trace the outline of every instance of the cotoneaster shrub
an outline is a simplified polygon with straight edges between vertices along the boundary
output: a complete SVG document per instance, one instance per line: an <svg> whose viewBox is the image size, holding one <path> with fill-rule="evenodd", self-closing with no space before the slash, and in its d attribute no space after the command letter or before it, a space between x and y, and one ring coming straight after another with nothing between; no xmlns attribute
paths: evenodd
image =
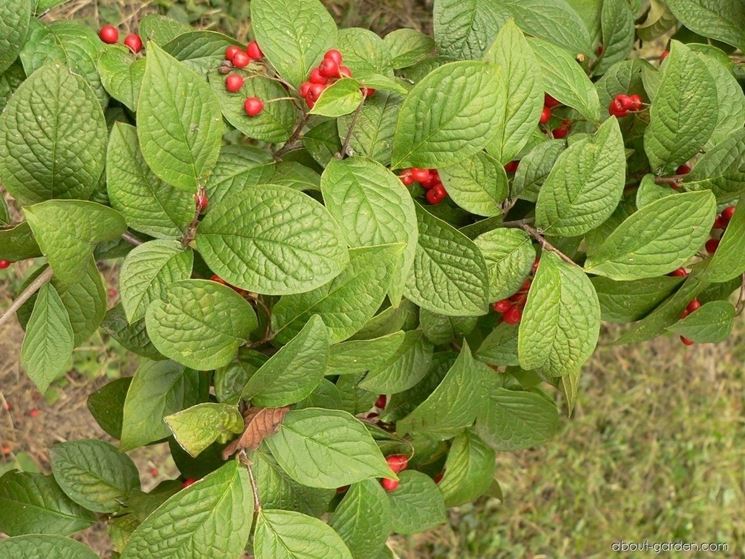
<svg viewBox="0 0 745 559"><path fill-rule="evenodd" d="M30 258L39 263L11 310L26 329L20 363L42 393L68 368L73 350L99 329L141 359L135 377L117 379L89 396L89 410L116 444L93 440L63 442L51 449L51 476L12 470L0 479L0 530L13 537L0 542L1 557L89 559L94 553L66 537L103 519L122 559L237 558L246 550L257 559L392 557L385 541L391 533L413 534L446 522L446 508L499 492L494 454L539 445L559 431L561 407L571 413L582 368L597 344L602 322L629 324L609 331L615 342L636 344L658 336L678 336L686 344L725 340L744 301L733 304L745 269L745 156L745 98L742 93L745 6L737 0L600 1L530 0L436 0L433 37L402 28L382 38L363 28L339 29L319 0L252 0L249 46L214 31L196 31L161 16L145 16L123 42L115 26L94 31L76 23L45 23L33 18L55 1L4 0L0 6L0 180L24 217L17 224L3 205L0 268ZM127 450L166 442L183 476L144 493ZM109 310L97 262L120 259L119 304ZM640 59L639 45L669 31L675 33L668 50Z"/></svg>

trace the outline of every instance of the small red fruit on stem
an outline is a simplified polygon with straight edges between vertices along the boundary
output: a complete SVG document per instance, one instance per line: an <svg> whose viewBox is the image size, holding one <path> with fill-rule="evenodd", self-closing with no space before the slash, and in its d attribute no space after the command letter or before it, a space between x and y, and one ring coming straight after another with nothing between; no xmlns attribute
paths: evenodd
<svg viewBox="0 0 745 559"><path fill-rule="evenodd" d="M230 61L232 62L235 55L236 54L242 50L239 47L234 45L231 45L226 48L225 53L225 59Z"/></svg>
<svg viewBox="0 0 745 559"><path fill-rule="evenodd" d="M260 60L264 56L256 40L249 42L247 46L246 51L249 57L254 60Z"/></svg>
<svg viewBox="0 0 745 559"><path fill-rule="evenodd" d="M684 277L688 276L688 271L684 268L680 267L673 271L668 274L669 276L676 277Z"/></svg>
<svg viewBox="0 0 745 559"><path fill-rule="evenodd" d="M341 66L339 67L339 71L340 77L351 77L352 73L351 69L346 66Z"/></svg>
<svg viewBox="0 0 745 559"><path fill-rule="evenodd" d="M239 50L233 55L231 60L233 64L236 68L244 68L250 64L251 60L247 53L243 51Z"/></svg>
<svg viewBox="0 0 745 559"><path fill-rule="evenodd" d="M550 95L546 93L545 95L544 93L544 106L549 108L553 108L559 106L560 104L561 103Z"/></svg>
<svg viewBox="0 0 745 559"><path fill-rule="evenodd" d="M318 68L314 68L311 72L309 78L309 83L325 85L330 81L324 76L323 76Z"/></svg>
<svg viewBox="0 0 745 559"><path fill-rule="evenodd" d="M260 98L256 97L248 97L244 102L244 109L246 113L249 117L255 117L262 113L264 106L264 102Z"/></svg>
<svg viewBox="0 0 745 559"><path fill-rule="evenodd" d="M381 483L382 487L388 492L392 492L396 490L399 486L399 481L387 478L382 478Z"/></svg>
<svg viewBox="0 0 745 559"><path fill-rule="evenodd" d="M390 469L396 473L399 473L407 468L408 466L409 457L405 455L391 455L386 458L386 462L387 462Z"/></svg>
<svg viewBox="0 0 745 559"><path fill-rule="evenodd" d="M719 239L710 239L706 242L705 247L706 251L710 254L714 254L716 251L719 245L720 241Z"/></svg>
<svg viewBox="0 0 745 559"><path fill-rule="evenodd" d="M104 25L99 31L98 35L101 40L102 41L107 44L114 44L118 42L119 36L119 32L115 26L111 25Z"/></svg>
<svg viewBox="0 0 745 559"><path fill-rule="evenodd" d="M503 299L493 303L492 306L493 310L498 313L504 313L508 311L508 310L512 308L512 302L508 299Z"/></svg>
<svg viewBox="0 0 745 559"><path fill-rule="evenodd" d="M226 78L225 82L226 90L231 93L235 93L241 90L243 86L245 81L243 77L234 73L230 73Z"/></svg>
<svg viewBox="0 0 745 559"><path fill-rule="evenodd" d="M0 270L3 270L8 268L11 266L12 262L8 260L0 260Z"/></svg>
<svg viewBox="0 0 745 559"><path fill-rule="evenodd" d="M691 171L691 167L686 164L684 164L679 166L676 170L676 174L679 175L683 175L687 174Z"/></svg>
<svg viewBox="0 0 745 559"><path fill-rule="evenodd" d="M128 47L133 53L137 54L142 50L143 44L142 40L139 35L133 33L128 35L127 35L124 41L124 45Z"/></svg>
<svg viewBox="0 0 745 559"><path fill-rule="evenodd" d="M325 58L319 65L318 69L321 75L327 78L336 78L340 77L340 67L338 63L331 59Z"/></svg>
<svg viewBox="0 0 745 559"><path fill-rule="evenodd" d="M382 395L379 395L375 402L374 406L380 409L384 409L386 407L387 401L387 396L384 394L380 394Z"/></svg>
<svg viewBox="0 0 745 559"><path fill-rule="evenodd" d="M182 489L184 489L192 485L197 482L197 479L193 478L186 478L181 484Z"/></svg>
<svg viewBox="0 0 745 559"><path fill-rule="evenodd" d="M340 51L336 49L330 49L324 54L324 59L328 59L334 61L337 65L341 65L343 59Z"/></svg>
<svg viewBox="0 0 745 559"><path fill-rule="evenodd" d="M552 112L551 113L551 108L545 105L541 113L540 120L540 124L544 124L548 123L551 118Z"/></svg>
<svg viewBox="0 0 745 559"><path fill-rule="evenodd" d="M695 342L692 340L684 336L680 336L680 340L683 344L687 346L691 346L694 345Z"/></svg>
<svg viewBox="0 0 745 559"><path fill-rule="evenodd" d="M519 160L513 160L504 165L505 172L509 174L513 174L517 171L519 164Z"/></svg>
<svg viewBox="0 0 745 559"><path fill-rule="evenodd" d="M512 307L502 314L502 318L505 323L509 325L514 325L518 324L521 320L522 316L522 312L520 308L516 306L512 306Z"/></svg>
<svg viewBox="0 0 745 559"><path fill-rule="evenodd" d="M428 190L426 194L426 198L429 203L433 205L438 205L447 197L447 193L444 187L440 182Z"/></svg>
<svg viewBox="0 0 745 559"><path fill-rule="evenodd" d="M721 214L721 217L728 222L734 217L735 211L735 206L729 206L724 209Z"/></svg>

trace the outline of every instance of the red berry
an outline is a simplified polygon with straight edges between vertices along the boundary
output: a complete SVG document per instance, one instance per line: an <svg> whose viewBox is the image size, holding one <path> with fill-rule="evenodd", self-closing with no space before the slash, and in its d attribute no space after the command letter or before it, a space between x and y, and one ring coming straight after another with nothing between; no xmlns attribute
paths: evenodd
<svg viewBox="0 0 745 559"><path fill-rule="evenodd" d="M157 477L159 474L159 472L157 468L153 467L151 468L150 468L149 472L152 477Z"/></svg>
<svg viewBox="0 0 745 559"><path fill-rule="evenodd" d="M684 336L680 336L680 340L684 345L689 346L694 345L695 342L692 340Z"/></svg>
<svg viewBox="0 0 745 559"><path fill-rule="evenodd" d="M682 268L678 268L670 273L669 276L676 277L685 277L689 274L688 273L686 269L681 267Z"/></svg>
<svg viewBox="0 0 745 559"><path fill-rule="evenodd" d="M235 55L236 54L242 50L239 47L234 45L231 45L226 48L225 53L225 59L230 61L232 62Z"/></svg>
<svg viewBox="0 0 745 559"><path fill-rule="evenodd" d="M109 25L104 25L99 31L99 38L105 43L110 44L114 44L118 42L119 37L119 33L116 27Z"/></svg>
<svg viewBox="0 0 745 559"><path fill-rule="evenodd" d="M194 194L195 205L195 209L201 213L205 211L208 206L208 198L205 192L203 191Z"/></svg>
<svg viewBox="0 0 745 559"><path fill-rule="evenodd" d="M556 139L563 139L568 135L570 130L569 126L562 125L552 130L552 136Z"/></svg>
<svg viewBox="0 0 745 559"><path fill-rule="evenodd" d="M340 77L340 67L338 63L333 60L329 59L323 59L318 68L321 75L327 78L336 78Z"/></svg>
<svg viewBox="0 0 745 559"><path fill-rule="evenodd" d="M620 94L615 97L620 103L625 110L631 110L633 106L633 101L630 96L624 94Z"/></svg>
<svg viewBox="0 0 745 559"><path fill-rule="evenodd" d="M181 484L182 489L184 489L192 485L197 482L197 479L193 478L186 478Z"/></svg>
<svg viewBox="0 0 745 559"><path fill-rule="evenodd" d="M399 486L399 481L387 478L382 478L381 483L382 487L388 492L392 492L396 490Z"/></svg>
<svg viewBox="0 0 745 559"><path fill-rule="evenodd" d="M35 418L39 416L41 412L40 411L39 409L34 408L30 410L28 414L31 418Z"/></svg>
<svg viewBox="0 0 745 559"><path fill-rule="evenodd" d="M434 476L433 481L437 484L439 484L441 480L442 480L444 476L444 472L439 472Z"/></svg>
<svg viewBox="0 0 745 559"><path fill-rule="evenodd" d="M604 46L602 45L600 45L596 48L595 53L597 57L598 55L598 57L602 55L604 51Z"/></svg>
<svg viewBox="0 0 745 559"><path fill-rule="evenodd" d="M527 295L523 290L509 297L509 299L513 304L515 306L519 308L523 307L527 299Z"/></svg>
<svg viewBox="0 0 745 559"><path fill-rule="evenodd" d="M408 466L409 457L405 455L391 455L386 458L386 461L391 470L398 473L406 469Z"/></svg>
<svg viewBox="0 0 745 559"><path fill-rule="evenodd" d="M422 184L426 183L430 183L431 179L431 175L429 169L415 168L410 168L410 173L414 180Z"/></svg>
<svg viewBox="0 0 745 559"><path fill-rule="evenodd" d="M500 313L504 313L509 310L512 306L512 302L508 299L502 299L492 304L493 311Z"/></svg>
<svg viewBox="0 0 745 559"><path fill-rule="evenodd" d="M691 313L697 310L701 307L701 302L697 299L693 299L693 300L689 302L688 306L686 308L687 313Z"/></svg>
<svg viewBox="0 0 745 559"><path fill-rule="evenodd" d="M410 170L405 170L399 176L404 185L409 186L415 182L416 182L412 176L411 175Z"/></svg>
<svg viewBox="0 0 745 559"><path fill-rule="evenodd" d="M610 102L609 110L609 114L610 114L619 118L625 117L627 115L627 111L624 107L621 101L617 98Z"/></svg>
<svg viewBox="0 0 745 559"><path fill-rule="evenodd" d="M249 65L251 60L247 53L243 51L239 50L233 55L232 60L233 65L237 68L243 68Z"/></svg>
<svg viewBox="0 0 745 559"><path fill-rule="evenodd" d="M729 206L724 209L721 214L721 217L728 222L732 219L735 213L735 206Z"/></svg>
<svg viewBox="0 0 745 559"><path fill-rule="evenodd" d="M328 59L334 61L337 65L341 65L342 61L342 55L340 51L336 49L330 49L324 54L324 59Z"/></svg>
<svg viewBox="0 0 745 559"><path fill-rule="evenodd" d="M550 95L546 93L545 95L544 93L544 106L549 108L553 108L560 105L560 102L554 98Z"/></svg>
<svg viewBox="0 0 745 559"><path fill-rule="evenodd" d="M669 55L670 53L668 49L662 51L659 57L660 63L666 59Z"/></svg>
<svg viewBox="0 0 745 559"><path fill-rule="evenodd" d="M513 174L516 172L519 165L519 160L513 160L504 165L505 172L509 174Z"/></svg>
<svg viewBox="0 0 745 559"><path fill-rule="evenodd" d="M544 124L548 123L552 115L551 108L547 106L544 106L540 118L540 124Z"/></svg>
<svg viewBox="0 0 745 559"><path fill-rule="evenodd" d="M531 269L531 273L534 274L537 272L540 262L540 258L536 258L533 263Z"/></svg>
<svg viewBox="0 0 745 559"><path fill-rule="evenodd" d="M426 192L426 198L429 203L433 205L438 205L447 197L447 193L445 189L441 183L438 183Z"/></svg>
<svg viewBox="0 0 745 559"><path fill-rule="evenodd" d="M124 45L128 47L133 53L137 54L142 50L143 44L142 40L139 35L135 34L130 34L126 36L124 41Z"/></svg>
<svg viewBox="0 0 745 559"><path fill-rule="evenodd" d="M299 88L298 92L301 97L306 97L308 94L311 84L311 83L306 81L301 84Z"/></svg>
<svg viewBox="0 0 745 559"><path fill-rule="evenodd" d="M351 69L346 66L341 65L343 66L339 66L339 73L341 77L351 77L352 73Z"/></svg>
<svg viewBox="0 0 745 559"><path fill-rule="evenodd" d="M244 84L244 78L238 74L232 73L226 77L225 84L226 90L232 93L240 91Z"/></svg>
<svg viewBox="0 0 745 559"><path fill-rule="evenodd" d="M723 229L727 228L728 222L722 215L718 215L716 218L714 223L712 227L714 229Z"/></svg>
<svg viewBox="0 0 745 559"><path fill-rule="evenodd" d="M253 60L260 60L264 56L257 42L255 40L249 42L247 46L246 51L249 57Z"/></svg>
<svg viewBox="0 0 745 559"><path fill-rule="evenodd" d="M311 72L309 79L310 82L316 84L326 85L329 80L323 76L318 68L314 68Z"/></svg>
<svg viewBox="0 0 745 559"><path fill-rule="evenodd" d="M318 99L325 89L324 85L316 83L311 83L306 97L308 97L314 101Z"/></svg>
<svg viewBox="0 0 745 559"><path fill-rule="evenodd" d="M505 312L502 316L504 322L509 325L514 325L518 324L521 320L522 316L522 311L517 306L513 306Z"/></svg>
<svg viewBox="0 0 745 559"><path fill-rule="evenodd" d="M718 247L720 242L719 239L711 239L706 242L705 247L706 251L710 254L714 254L716 251Z"/></svg>
<svg viewBox="0 0 745 559"><path fill-rule="evenodd" d="M264 106L264 102L260 98L256 97L248 97L244 102L244 109L246 113L249 117L255 117L262 113Z"/></svg>
<svg viewBox="0 0 745 559"><path fill-rule="evenodd" d="M520 291L529 291L530 288L532 284L532 280L531 278L527 278L523 283L520 289Z"/></svg>
<svg viewBox="0 0 745 559"><path fill-rule="evenodd" d="M223 285L227 285L227 283L221 277L216 274L212 274L210 278L213 281L219 283Z"/></svg>
<svg viewBox="0 0 745 559"><path fill-rule="evenodd" d="M387 401L387 397L385 394L381 394L376 400L374 406L380 409L384 409L386 407Z"/></svg>
<svg viewBox="0 0 745 559"><path fill-rule="evenodd" d="M12 263L11 261L7 260L0 260L0 270L9 268Z"/></svg>
<svg viewBox="0 0 745 559"><path fill-rule="evenodd" d="M362 89L361 87L361 91L365 97L366 98L368 98L372 96L376 93L376 89L367 87L363 87Z"/></svg>
<svg viewBox="0 0 745 559"><path fill-rule="evenodd" d="M683 164L676 169L676 174L679 175L683 175L687 174L691 171L691 167L687 164Z"/></svg>
<svg viewBox="0 0 745 559"><path fill-rule="evenodd" d="M633 94L630 96L631 106L631 110L636 111L637 111L641 110L643 103L642 99L641 98L638 94Z"/></svg>

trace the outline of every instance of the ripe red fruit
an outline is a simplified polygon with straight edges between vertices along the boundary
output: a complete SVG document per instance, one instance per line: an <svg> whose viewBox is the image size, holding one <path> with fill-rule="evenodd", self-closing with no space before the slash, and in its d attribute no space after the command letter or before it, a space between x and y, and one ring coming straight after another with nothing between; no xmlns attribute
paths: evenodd
<svg viewBox="0 0 745 559"><path fill-rule="evenodd" d="M683 164L676 169L676 174L679 175L683 175L687 174L691 171L691 167L687 164Z"/></svg>
<svg viewBox="0 0 745 559"><path fill-rule="evenodd" d="M602 55L604 51L604 46L601 44L600 46L599 44L595 51L596 56L598 56L598 57Z"/></svg>
<svg viewBox="0 0 745 559"><path fill-rule="evenodd" d="M109 25L104 25L99 31L98 35L101 40L105 43L110 44L114 44L118 42L119 37L119 33L116 27Z"/></svg>
<svg viewBox="0 0 745 559"><path fill-rule="evenodd" d="M31 418L35 418L39 416L41 412L40 411L39 409L34 408L30 410L28 414Z"/></svg>
<svg viewBox="0 0 745 559"><path fill-rule="evenodd" d="M716 218L714 223L712 227L714 229L723 229L727 228L728 222L722 215L718 215Z"/></svg>
<svg viewBox="0 0 745 559"><path fill-rule="evenodd" d="M186 478L181 484L182 489L184 489L196 483L197 479L193 478Z"/></svg>
<svg viewBox="0 0 745 559"><path fill-rule="evenodd" d="M694 345L695 342L692 340L684 336L680 336L680 340L684 345L689 346Z"/></svg>
<svg viewBox="0 0 745 559"><path fill-rule="evenodd" d="M410 169L409 169L402 171L402 172L399 176L404 185L409 186L416 182L411 174Z"/></svg>
<svg viewBox="0 0 745 559"><path fill-rule="evenodd" d="M526 292L524 291L529 291L530 288L532 284L532 280L531 278L527 278L523 283L519 291Z"/></svg>
<svg viewBox="0 0 745 559"><path fill-rule="evenodd" d="M251 60L247 53L243 51L239 50L233 56L231 60L234 67L239 68L243 68L249 65Z"/></svg>
<svg viewBox="0 0 745 559"><path fill-rule="evenodd" d="M309 77L309 81L314 84L326 85L330 81L324 76L323 76L318 68L314 68L311 72Z"/></svg>
<svg viewBox="0 0 745 559"><path fill-rule="evenodd" d="M406 469L408 466L409 457L405 455L391 455L386 458L386 461L391 470L398 473Z"/></svg>
<svg viewBox="0 0 745 559"><path fill-rule="evenodd" d="M732 219L735 213L735 206L729 206L724 209L721 214L721 217L728 222Z"/></svg>
<svg viewBox="0 0 745 559"><path fill-rule="evenodd" d="M383 409L386 407L387 401L387 397L385 394L381 394L376 400L374 405L378 408Z"/></svg>
<svg viewBox="0 0 745 559"><path fill-rule="evenodd" d="M546 93L545 95L544 93L544 106L549 108L553 108L560 105L560 102L554 98L550 95Z"/></svg>
<svg viewBox="0 0 745 559"><path fill-rule="evenodd" d="M512 302L508 299L502 299L492 304L493 311L500 313L504 313L512 308Z"/></svg>
<svg viewBox="0 0 745 559"><path fill-rule="evenodd" d="M244 109L246 113L249 117L255 117L262 113L264 106L264 102L260 98L256 97L248 97L244 102Z"/></svg>
<svg viewBox="0 0 745 559"><path fill-rule="evenodd" d="M681 267L669 273L668 275L674 277L685 277L689 274L688 273L686 269Z"/></svg>
<svg viewBox="0 0 745 559"><path fill-rule="evenodd" d="M247 46L246 51L249 57L254 60L260 60L264 56L257 42L255 40L249 42Z"/></svg>
<svg viewBox="0 0 745 559"><path fill-rule="evenodd" d="M306 96L306 100L311 99L309 100L315 101L318 99L325 89L325 86L317 83L311 83L309 87L308 92Z"/></svg>
<svg viewBox="0 0 745 559"><path fill-rule="evenodd" d="M342 55L340 51L336 49L330 49L324 54L324 59L328 59L334 61L337 65L341 65L342 61Z"/></svg>
<svg viewBox="0 0 745 559"><path fill-rule="evenodd" d="M563 121L562 125L552 130L552 136L556 139L562 139L566 137L569 133L570 129L570 126L567 122L566 125Z"/></svg>
<svg viewBox="0 0 745 559"><path fill-rule="evenodd" d="M634 107L634 102L630 96L624 94L620 94L616 96L616 101L617 99L625 110L630 110Z"/></svg>
<svg viewBox="0 0 745 559"><path fill-rule="evenodd" d="M659 58L660 63L661 63L668 57L670 53L669 50L665 49L667 50L663 50L660 55Z"/></svg>
<svg viewBox="0 0 745 559"><path fill-rule="evenodd" d="M361 91L365 97L366 98L368 98L372 96L376 93L376 89L367 87L363 87L362 86Z"/></svg>
<svg viewBox="0 0 745 559"><path fill-rule="evenodd" d="M243 86L245 81L243 77L237 74L231 73L226 78L225 82L226 90L231 93L235 93L241 90Z"/></svg>
<svg viewBox="0 0 745 559"><path fill-rule="evenodd" d="M714 254L716 251L718 247L720 242L719 239L710 239L706 242L705 247L706 251L710 254Z"/></svg>
<svg viewBox="0 0 745 559"><path fill-rule="evenodd" d="M298 92L300 96L305 98L308 94L311 84L311 83L306 81L301 84L299 88Z"/></svg>
<svg viewBox="0 0 745 559"><path fill-rule="evenodd" d="M7 260L0 260L0 270L1 270L9 268L12 263L11 261Z"/></svg>
<svg viewBox="0 0 745 559"><path fill-rule="evenodd" d="M234 45L231 45L226 48L225 53L225 59L230 61L232 62L235 55L236 54L242 50L239 47Z"/></svg>
<svg viewBox="0 0 745 559"><path fill-rule="evenodd" d="M327 78L336 78L340 77L340 67L338 63L333 60L325 58L320 64L318 68L321 75Z"/></svg>
<svg viewBox="0 0 745 559"><path fill-rule="evenodd" d="M641 109L643 105L643 102L641 98L638 94L632 94L630 97L631 106L631 110L636 111L642 110Z"/></svg>
<svg viewBox="0 0 745 559"><path fill-rule="evenodd" d="M547 106L544 106L540 118L540 124L544 124L548 123L550 119L552 114L551 112L551 108Z"/></svg>
<svg viewBox="0 0 745 559"><path fill-rule="evenodd" d="M609 108L609 114L610 114L619 118L625 117L627 115L627 111L624 107L622 102L618 98L614 98L611 102Z"/></svg>
<svg viewBox="0 0 745 559"><path fill-rule="evenodd" d="M381 483L382 487L388 492L392 492L396 490L399 485L399 481L387 478L382 478Z"/></svg>
<svg viewBox="0 0 745 559"><path fill-rule="evenodd" d="M431 177L429 169L424 169L415 167L410 169L410 173L414 181L421 183L422 184L431 182Z"/></svg>
<svg viewBox="0 0 745 559"><path fill-rule="evenodd" d="M505 312L502 316L504 322L509 325L514 325L518 324L521 320L522 316L522 312L520 308L516 306L513 306Z"/></svg>
<svg viewBox="0 0 745 559"><path fill-rule="evenodd" d="M351 77L352 73L351 69L346 66L341 65L343 66L339 66L339 73L341 77Z"/></svg>
<svg viewBox="0 0 745 559"><path fill-rule="evenodd" d="M687 313L691 313L697 310L701 307L701 302L697 299L693 299L693 300L689 302L688 306L686 308Z"/></svg>
<svg viewBox="0 0 745 559"><path fill-rule="evenodd" d="M142 50L143 44L142 40L139 35L133 33L128 35L127 35L124 41L124 45L128 47L133 53L137 54Z"/></svg>
<svg viewBox="0 0 745 559"><path fill-rule="evenodd" d="M513 160L504 165L505 172L509 174L513 174L516 172L519 165L519 160Z"/></svg>
<svg viewBox="0 0 745 559"><path fill-rule="evenodd" d="M227 285L227 283L221 277L216 274L212 274L210 278L213 281L219 283L223 285Z"/></svg>
<svg viewBox="0 0 745 559"><path fill-rule="evenodd" d="M437 205L443 201L447 197L447 193L444 187L441 183L436 183L432 188L428 190L426 194L426 198L429 203L433 205Z"/></svg>

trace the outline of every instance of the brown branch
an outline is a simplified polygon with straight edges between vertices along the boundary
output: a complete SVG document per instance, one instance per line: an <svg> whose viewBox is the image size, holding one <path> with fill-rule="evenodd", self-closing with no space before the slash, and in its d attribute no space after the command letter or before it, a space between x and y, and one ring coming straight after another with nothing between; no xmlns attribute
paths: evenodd
<svg viewBox="0 0 745 559"><path fill-rule="evenodd" d="M251 461L244 450L242 450L239 456L240 462L246 467L251 485L254 503L254 516L261 512L262 508L257 485L254 474Z"/></svg>
<svg viewBox="0 0 745 559"><path fill-rule="evenodd" d="M682 182L686 175L676 175L668 177L655 177L655 183L659 185L668 185L677 187L681 185Z"/></svg>
<svg viewBox="0 0 745 559"><path fill-rule="evenodd" d="M529 225L533 223L535 219L534 217L523 218L525 219L501 222L501 226L507 228L523 228L524 225Z"/></svg>
<svg viewBox="0 0 745 559"><path fill-rule="evenodd" d="M0 326L4 325L21 307L24 303L30 299L40 288L51 280L53 276L53 272L51 267L47 267L33 282L29 284L26 288L16 299L0 318Z"/></svg>
<svg viewBox="0 0 745 559"><path fill-rule="evenodd" d="M544 249L552 251L563 260L568 263L576 266L577 265L572 259L562 252L543 237L543 235L535 228L527 224L523 224L521 228L531 235Z"/></svg>
<svg viewBox="0 0 745 559"><path fill-rule="evenodd" d="M364 105L365 99L363 94L363 99L354 111L351 123L346 134L340 150L336 155L337 159L341 159L347 155L347 151L349 147L351 140L353 132L358 122L361 111Z"/></svg>
<svg viewBox="0 0 745 559"><path fill-rule="evenodd" d="M304 114L289 138L282 147L273 154L275 159L279 159L288 152L294 149L294 145L298 139L299 139L303 129L307 123L310 117L310 113L304 113Z"/></svg>
<svg viewBox="0 0 745 559"><path fill-rule="evenodd" d="M125 231L121 236L122 239L130 244L135 245L133 246L138 246L144 243L145 242L141 240L128 231Z"/></svg>

